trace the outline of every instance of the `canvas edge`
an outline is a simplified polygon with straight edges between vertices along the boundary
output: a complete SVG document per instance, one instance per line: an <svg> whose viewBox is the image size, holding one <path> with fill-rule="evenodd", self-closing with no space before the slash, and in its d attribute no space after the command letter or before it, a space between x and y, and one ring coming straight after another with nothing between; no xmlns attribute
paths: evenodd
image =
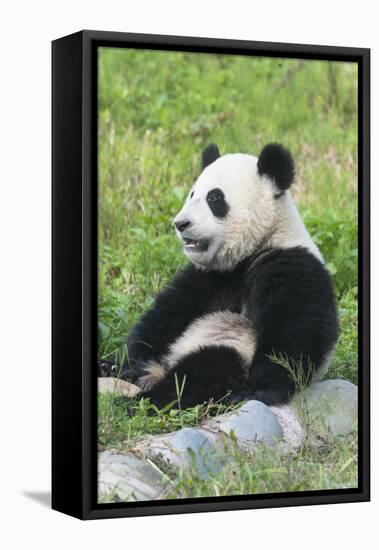
<svg viewBox="0 0 379 550"><path fill-rule="evenodd" d="M66 278L57 272L53 254L53 270L55 281L53 290L53 381L53 508L82 519L97 519L104 518L260 508L365 501L370 499L369 399L370 395L369 360L369 189L370 88L370 49L238 41L231 40L90 31L82 31L53 42L53 50L65 48L70 40L76 41L82 64L80 114L82 127L81 142L81 157L75 168L75 177L82 193L80 208L73 204L71 195L66 197L67 203L74 207L74 217L80 216L82 232L72 231L72 238L81 244L81 271L73 263L71 276L77 293L80 282L81 323L80 368L67 366L62 358L57 359L57 341L63 337L57 335L56 326L58 311L54 297L61 292L70 292L70 287ZM140 47L154 46L163 49L187 47L197 51L229 50L229 54L244 51L247 56L262 50L261 54L301 57L301 47L306 58L353 58L362 66L360 138L361 166L360 178L362 189L360 226L362 230L360 243L362 254L360 264L363 268L360 286L362 294L360 317L361 326L360 385L360 490L327 491L293 495L281 494L244 497L221 497L217 499L191 499L191 501L155 502L119 505L97 505L96 488L97 468L96 449L96 378L91 367L96 338L96 311L92 310L96 294L96 282L94 276L97 261L96 218L95 212L97 196L94 190L97 179L97 140L96 131L97 107L94 92L96 73L95 53L100 45L108 46L115 43L119 47L131 47L137 43ZM77 412L75 426L71 438L74 460L69 483L61 468L68 464L62 457L67 447L67 435L59 440L76 415L71 411L68 415L64 395L70 395L69 403ZM56 130L57 109L53 86L53 198L57 182L56 166L61 141ZM53 214L53 236L59 230L59 222ZM64 244L55 236L53 250ZM65 343L60 341L58 347L64 348ZM57 66L53 78L57 78ZM78 361L78 348L75 356Z"/></svg>

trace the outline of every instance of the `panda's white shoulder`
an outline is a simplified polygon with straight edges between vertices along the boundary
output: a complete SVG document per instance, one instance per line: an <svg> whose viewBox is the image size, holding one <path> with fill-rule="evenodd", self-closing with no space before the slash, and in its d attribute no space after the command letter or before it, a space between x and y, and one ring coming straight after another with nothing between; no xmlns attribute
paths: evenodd
<svg viewBox="0 0 379 550"><path fill-rule="evenodd" d="M278 214L276 228L272 238L271 245L276 248L292 248L300 246L306 249L324 264L323 256L307 230L291 195L290 191L286 191L285 196L278 201Z"/></svg>

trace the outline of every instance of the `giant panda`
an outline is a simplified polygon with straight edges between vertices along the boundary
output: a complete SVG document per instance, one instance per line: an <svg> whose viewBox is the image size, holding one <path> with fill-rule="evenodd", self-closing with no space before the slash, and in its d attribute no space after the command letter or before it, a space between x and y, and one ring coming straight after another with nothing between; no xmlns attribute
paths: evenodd
<svg viewBox="0 0 379 550"><path fill-rule="evenodd" d="M258 158L249 154L221 154L214 143L203 151L201 173L189 192L184 204L174 220L175 231L189 262L157 296L153 305L134 327L127 341L128 362L120 368L120 376L137 383L143 390L140 395L159 407L177 400L178 383L183 389L179 406L189 407L211 400L221 402L234 402L246 399L256 399L268 405L285 404L297 390L293 374L274 358L282 357L302 371L304 380L322 376L329 364L338 336L338 325L335 299L331 279L321 254L305 227L291 195L290 188L294 178L294 162L288 150L280 144L272 143L264 147ZM108 363L100 362L102 375Z"/></svg>

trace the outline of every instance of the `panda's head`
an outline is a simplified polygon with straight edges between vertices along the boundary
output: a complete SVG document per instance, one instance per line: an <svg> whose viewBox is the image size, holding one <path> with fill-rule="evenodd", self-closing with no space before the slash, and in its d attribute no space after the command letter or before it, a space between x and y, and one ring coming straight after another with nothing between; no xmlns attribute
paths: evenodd
<svg viewBox="0 0 379 550"><path fill-rule="evenodd" d="M183 207L174 220L177 235L184 245L184 251L189 260L197 266L206 269L229 270L234 268L240 261L262 248L268 241L277 224L278 214L281 210L280 204L285 198L286 192L294 180L294 164L290 154L281 144L269 144L264 147L259 158L246 154L229 154L221 156L216 145L212 144L203 151L202 164L202 172L190 191Z"/></svg>

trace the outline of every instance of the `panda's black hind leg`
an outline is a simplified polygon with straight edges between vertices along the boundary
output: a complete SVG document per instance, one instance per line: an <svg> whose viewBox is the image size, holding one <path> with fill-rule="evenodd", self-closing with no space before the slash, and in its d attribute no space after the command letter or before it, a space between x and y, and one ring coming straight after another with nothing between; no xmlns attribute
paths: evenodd
<svg viewBox="0 0 379 550"><path fill-rule="evenodd" d="M182 408L188 408L205 402L211 399L216 402L221 401L228 402L229 397L235 393L239 393L244 387L246 380L246 374L241 357L238 352L231 348L219 346L207 346L184 357L167 375L164 379L160 381L151 389L142 393L139 397L148 397L152 403L161 408L171 402L175 401ZM183 386L183 391L178 397L178 389Z"/></svg>

